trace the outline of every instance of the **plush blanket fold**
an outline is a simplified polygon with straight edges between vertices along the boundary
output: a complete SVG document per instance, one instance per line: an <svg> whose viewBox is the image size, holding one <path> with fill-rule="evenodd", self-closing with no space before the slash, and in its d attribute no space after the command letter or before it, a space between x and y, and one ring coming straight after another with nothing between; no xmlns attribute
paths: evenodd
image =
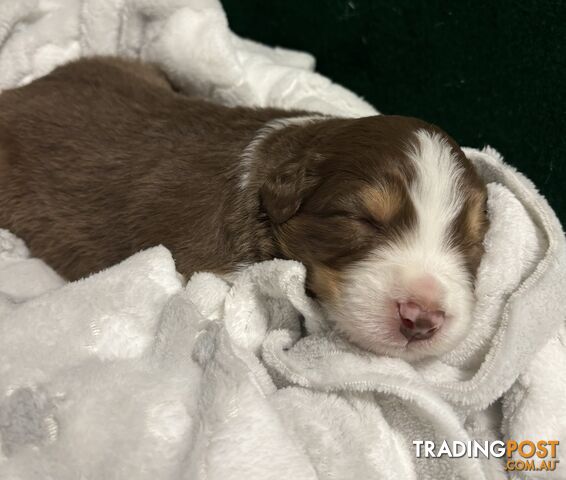
<svg viewBox="0 0 566 480"><path fill-rule="evenodd" d="M412 365L399 359L373 356L353 348L329 330L319 306L304 294L305 269L299 263L276 260L250 266L228 282L210 273L197 273L182 287L170 254L163 246L146 250L103 272L74 283L66 283L39 259L31 258L22 241L0 229L0 479L271 479L508 479L502 459L448 458L416 458L413 441L524 439L566 439L566 303L566 244L561 226L546 202L527 179L506 164L493 148L464 150L488 186L490 224L478 277L473 329L459 347L443 357ZM0 0L0 90L24 84L75 57L99 53L138 57L158 63L181 86L223 103L309 109L334 115L357 116L377 114L372 107L352 93L313 72L314 60L305 53L270 48L238 37L229 30L220 4L213 0L24 0ZM547 478L566 478L566 467L560 464ZM525 472L523 476L540 477L544 472Z"/></svg>

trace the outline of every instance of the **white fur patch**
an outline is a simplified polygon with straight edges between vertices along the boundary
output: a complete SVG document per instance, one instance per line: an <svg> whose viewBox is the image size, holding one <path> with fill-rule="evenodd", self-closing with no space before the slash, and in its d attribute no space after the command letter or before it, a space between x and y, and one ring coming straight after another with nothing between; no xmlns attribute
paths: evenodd
<svg viewBox="0 0 566 480"><path fill-rule="evenodd" d="M439 134L432 134L424 130L420 130L415 134L419 142L408 152L416 168L416 177L409 191L412 200L417 212L418 227L415 233L415 242L422 250L445 250L448 239L447 232L450 224L461 210L463 203L462 191L463 169L456 160L448 143Z"/></svg>

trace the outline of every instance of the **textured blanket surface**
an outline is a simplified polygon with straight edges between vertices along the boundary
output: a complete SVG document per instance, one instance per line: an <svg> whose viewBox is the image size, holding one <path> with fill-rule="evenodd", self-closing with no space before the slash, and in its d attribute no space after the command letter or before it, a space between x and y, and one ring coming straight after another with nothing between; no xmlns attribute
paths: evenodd
<svg viewBox="0 0 566 480"><path fill-rule="evenodd" d="M465 150L488 185L491 226L486 239L486 254L479 270L474 330L452 353L415 365L397 359L373 356L354 349L330 332L317 305L304 294L305 269L299 263L274 260L249 267L228 282L209 273L198 273L183 287L169 251L160 246L139 253L120 264L78 282L66 283L42 261L30 257L23 241L0 229L0 479L280 479L371 479L507 479L501 459L416 459L413 440L566 439L566 333L565 329L566 253L563 230L549 206L529 181L504 163L495 150ZM357 96L313 72L313 59L307 54L270 48L239 38L229 31L221 6L212 0L124 1L25 0L20 2L0 1L0 89L24 84L70 59L94 53L115 53L154 60L182 85L223 103L305 108L346 116L375 114L375 110ZM566 478L564 465L548 474L548 478ZM309 334L302 337L301 321Z"/></svg>

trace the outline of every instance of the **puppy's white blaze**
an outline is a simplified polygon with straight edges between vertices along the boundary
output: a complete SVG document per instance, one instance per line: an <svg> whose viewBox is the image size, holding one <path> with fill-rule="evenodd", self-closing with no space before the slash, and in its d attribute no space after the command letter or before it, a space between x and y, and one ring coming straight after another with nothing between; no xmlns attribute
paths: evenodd
<svg viewBox="0 0 566 480"><path fill-rule="evenodd" d="M414 180L409 186L409 193L416 210L416 224L401 237L375 250L362 261L356 263L345 273L342 294L338 304L329 308L329 315L336 320L336 324L353 342L366 349L379 353L402 357L408 360L416 360L427 356L443 354L453 348L467 332L470 323L473 298L470 278L461 255L450 245L450 225L462 208L463 202L461 191L463 169L454 157L449 145L441 136L424 131L417 131L417 143L409 149L408 154L414 163L416 174ZM434 277L440 292L436 300L440 308L446 312L446 319L441 329L431 338L408 343L399 330L400 324L396 309L397 301L407 301L420 294L412 286L418 279L427 276Z"/></svg>
<svg viewBox="0 0 566 480"><path fill-rule="evenodd" d="M417 141L407 152L416 169L415 179L409 189L410 196L417 213L417 229L415 233L418 239L418 244L423 248L443 249L448 247L449 240L448 231L450 224L461 210L463 203L462 193L463 168L457 161L449 144L440 135L423 130L418 130L416 134Z"/></svg>

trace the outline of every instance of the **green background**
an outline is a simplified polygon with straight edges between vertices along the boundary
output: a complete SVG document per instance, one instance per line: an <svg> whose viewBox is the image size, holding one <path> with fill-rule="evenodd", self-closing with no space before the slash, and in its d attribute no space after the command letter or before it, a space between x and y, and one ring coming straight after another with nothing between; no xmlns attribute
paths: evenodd
<svg viewBox="0 0 566 480"><path fill-rule="evenodd" d="M500 151L507 161L529 176L557 211L562 223L566 224L566 12L566 0L534 0L528 1L488 0L404 0L398 1L364 0L223 0L231 27L239 35L269 44L308 51L316 56L318 71L362 96L383 113L416 116L441 126L464 146L482 147L488 143Z"/></svg>

